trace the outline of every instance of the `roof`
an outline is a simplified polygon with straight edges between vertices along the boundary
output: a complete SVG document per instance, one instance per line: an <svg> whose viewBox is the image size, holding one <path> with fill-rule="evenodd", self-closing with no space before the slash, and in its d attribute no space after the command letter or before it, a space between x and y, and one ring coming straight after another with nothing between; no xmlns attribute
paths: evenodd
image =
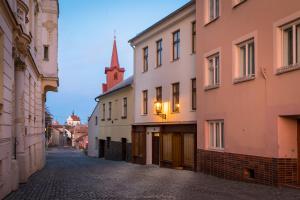
<svg viewBox="0 0 300 200"><path fill-rule="evenodd" d="M187 8L195 3L195 0L192 0L190 1L178 9L174 11L165 17L154 24L138 34L127 42L131 43L135 40L143 35L149 31L155 28L164 22L170 19L179 13L183 10Z"/></svg>
<svg viewBox="0 0 300 200"><path fill-rule="evenodd" d="M133 76L130 76L130 77L116 85L117 86L112 87L111 89L95 98L96 99L97 99L112 93L124 88L125 88L132 85L133 83Z"/></svg>
<svg viewBox="0 0 300 200"><path fill-rule="evenodd" d="M76 115L72 114L71 117L72 120L75 121L80 121L80 118Z"/></svg>

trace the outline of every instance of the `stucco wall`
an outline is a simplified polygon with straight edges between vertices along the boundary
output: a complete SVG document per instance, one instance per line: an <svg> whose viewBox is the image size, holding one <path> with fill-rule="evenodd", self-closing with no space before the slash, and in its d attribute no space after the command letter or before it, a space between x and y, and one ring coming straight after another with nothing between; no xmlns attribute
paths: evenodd
<svg viewBox="0 0 300 200"><path fill-rule="evenodd" d="M204 1L196 0L197 17L197 55L196 68L198 91L198 105L197 116L198 128L197 147L203 149L208 149L208 132L206 129L206 120L224 119L225 133L225 152L237 153L270 157L296 157L295 153L290 152L294 148L294 144L284 142L283 138L288 136L290 141L296 139L296 134L287 134L278 130L278 115L300 115L300 94L295 86L299 80L300 74L300 70L278 75L275 74L278 67L276 59L281 56L277 51L276 44L281 41L275 34L278 30L277 22L293 14L298 19L300 6L299 1L295 0L291 0L287 2L279 0L272 0L271 5L269 0L249 0L233 8L232 1L220 1L220 16L217 20L205 25L205 13L207 12ZM255 79L250 81L234 84L233 85L234 71L235 48L234 41L247 37L250 33L255 41L255 62L256 68ZM218 48L220 52L220 87L216 89L207 91L204 90L205 82L205 55L209 52ZM286 144L281 145L282 141ZM277 146L281 146L279 150Z"/></svg>
<svg viewBox="0 0 300 200"><path fill-rule="evenodd" d="M98 142L99 134L99 129L101 117L100 114L100 105L98 102L94 110L94 111L90 117L90 118L88 122L88 155L92 157L98 157L99 153L99 149L98 151L99 145L99 140ZM96 124L96 116L98 120Z"/></svg>
<svg viewBox="0 0 300 200"><path fill-rule="evenodd" d="M191 79L195 78L195 54L192 53L192 24L195 20L195 7L193 4L175 16L159 25L133 41L132 44L134 46L134 72L135 94L134 123L169 122L175 122L196 121L196 113L192 109L192 84ZM168 119L163 120L160 116L156 115L154 105L155 100L156 102L156 87L162 86L162 100L164 104L164 109ZM180 84L180 113L172 113L171 109L172 97L172 84L179 82ZM173 33L180 29L180 59L173 61L172 47ZM160 40L162 38L162 64L160 67L156 67L156 41ZM148 90L148 114L146 115L142 114L142 90ZM148 64L148 71L143 73L143 49L148 45Z"/></svg>
<svg viewBox="0 0 300 200"><path fill-rule="evenodd" d="M100 98L100 114L99 123L100 121L99 139L103 139L106 140L106 137L111 137L111 141L121 142L121 138L127 138L127 143L131 143L131 125L133 122L133 108L134 104L133 97L133 88L130 86L104 96ZM122 103L124 97L127 97L127 118L122 120ZM112 115L111 120L107 120L108 116L108 103L112 101ZM102 106L105 102L106 110L106 115L104 121L102 121L103 116L102 115Z"/></svg>

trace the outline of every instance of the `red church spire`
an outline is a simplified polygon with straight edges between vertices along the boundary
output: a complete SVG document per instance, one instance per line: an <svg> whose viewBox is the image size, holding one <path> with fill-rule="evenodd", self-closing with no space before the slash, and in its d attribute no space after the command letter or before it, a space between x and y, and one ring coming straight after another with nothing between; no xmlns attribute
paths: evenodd
<svg viewBox="0 0 300 200"><path fill-rule="evenodd" d="M112 52L111 63L110 67L106 67L105 69L106 79L106 83L103 83L102 86L102 92L105 92L119 83L123 81L125 69L120 67L118 57L117 47L116 42L116 37L114 36L113 48Z"/></svg>
<svg viewBox="0 0 300 200"><path fill-rule="evenodd" d="M116 38L114 35L114 40L112 53L111 62L110 68L117 67L117 68L121 67L119 65L118 55L116 43Z"/></svg>

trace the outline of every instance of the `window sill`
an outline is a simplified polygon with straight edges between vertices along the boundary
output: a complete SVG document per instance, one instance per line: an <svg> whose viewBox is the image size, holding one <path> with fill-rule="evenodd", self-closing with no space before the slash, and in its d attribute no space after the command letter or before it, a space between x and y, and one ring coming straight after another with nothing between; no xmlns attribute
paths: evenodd
<svg viewBox="0 0 300 200"><path fill-rule="evenodd" d="M253 80L255 79L255 75L251 75L249 76L248 76L236 78L233 80L233 84L237 84Z"/></svg>
<svg viewBox="0 0 300 200"><path fill-rule="evenodd" d="M139 116L147 116L149 114L142 114Z"/></svg>
<svg viewBox="0 0 300 200"><path fill-rule="evenodd" d="M50 59L45 59L44 57L43 61L48 62L49 60Z"/></svg>
<svg viewBox="0 0 300 200"><path fill-rule="evenodd" d="M171 64L172 63L179 61L180 58L175 59L171 60Z"/></svg>
<svg viewBox="0 0 300 200"><path fill-rule="evenodd" d="M190 56L191 54L191 56L196 55L196 52L191 52Z"/></svg>
<svg viewBox="0 0 300 200"><path fill-rule="evenodd" d="M126 116L122 116L121 119L127 119L127 117Z"/></svg>
<svg viewBox="0 0 300 200"><path fill-rule="evenodd" d="M207 26L212 23L216 21L221 17L219 16L215 18L208 21L204 24L204 27Z"/></svg>
<svg viewBox="0 0 300 200"><path fill-rule="evenodd" d="M180 114L180 111L176 112L174 111L169 114Z"/></svg>
<svg viewBox="0 0 300 200"><path fill-rule="evenodd" d="M247 1L245 0L241 0L241 1L237 3L233 3L232 9L233 7L233 9L239 6L245 2Z"/></svg>
<svg viewBox="0 0 300 200"><path fill-rule="evenodd" d="M161 68L162 65L158 65L160 66L157 66L153 69L157 69Z"/></svg>
<svg viewBox="0 0 300 200"><path fill-rule="evenodd" d="M111 118L107 118L107 121L111 121Z"/></svg>
<svg viewBox="0 0 300 200"><path fill-rule="evenodd" d="M189 111L191 112L196 112L197 110L196 109L192 109L192 110Z"/></svg>
<svg viewBox="0 0 300 200"><path fill-rule="evenodd" d="M300 65L298 62L297 64L286 66L281 67L276 70L276 75L278 75L293 71L298 70L300 69Z"/></svg>
<svg viewBox="0 0 300 200"><path fill-rule="evenodd" d="M149 72L147 71L149 70L145 71L142 71L142 74Z"/></svg>
<svg viewBox="0 0 300 200"><path fill-rule="evenodd" d="M218 152L224 152L224 147L223 149L219 148L215 148L209 147L208 150Z"/></svg>
<svg viewBox="0 0 300 200"><path fill-rule="evenodd" d="M219 84L217 85L213 85L205 86L204 90L207 91L219 88Z"/></svg>

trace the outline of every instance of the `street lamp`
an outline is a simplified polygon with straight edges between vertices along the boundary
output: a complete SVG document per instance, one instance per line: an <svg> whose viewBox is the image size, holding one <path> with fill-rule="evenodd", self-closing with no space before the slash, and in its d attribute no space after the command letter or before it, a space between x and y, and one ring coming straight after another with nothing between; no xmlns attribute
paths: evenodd
<svg viewBox="0 0 300 200"><path fill-rule="evenodd" d="M162 102L156 101L154 104L156 112L156 114L161 117L163 118L161 119L166 119L166 114L164 113L162 113L163 107Z"/></svg>

